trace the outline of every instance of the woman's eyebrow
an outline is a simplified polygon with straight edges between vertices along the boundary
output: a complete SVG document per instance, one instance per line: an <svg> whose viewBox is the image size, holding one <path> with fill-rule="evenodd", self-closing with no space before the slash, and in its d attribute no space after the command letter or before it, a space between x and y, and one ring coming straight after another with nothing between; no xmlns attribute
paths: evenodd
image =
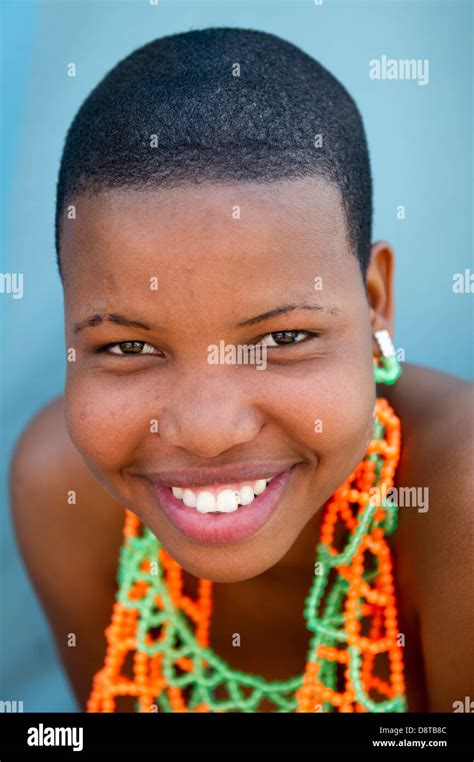
<svg viewBox="0 0 474 762"><path fill-rule="evenodd" d="M77 335L81 330L91 327L96 327L106 322L133 328L140 328L146 330L152 330L152 327L139 321L133 320L123 315L116 313L96 313L75 324L72 331ZM294 310L311 310L328 312L335 315L340 312L338 307L331 305L288 304L260 314L251 318L242 321L237 324L240 327L251 325Z"/></svg>
<svg viewBox="0 0 474 762"><path fill-rule="evenodd" d="M331 314L335 315L339 314L340 310L339 308L333 305L320 305L296 304L292 303L260 314L245 320L237 324L239 327L242 326L252 325L259 322L269 319L294 310L311 310L328 312Z"/></svg>
<svg viewBox="0 0 474 762"><path fill-rule="evenodd" d="M89 327L95 327L105 322L109 322L128 327L140 328L146 330L151 330L151 327L138 321L132 320L122 315L114 313L96 313L75 324L73 330L74 334L78 334L82 329Z"/></svg>

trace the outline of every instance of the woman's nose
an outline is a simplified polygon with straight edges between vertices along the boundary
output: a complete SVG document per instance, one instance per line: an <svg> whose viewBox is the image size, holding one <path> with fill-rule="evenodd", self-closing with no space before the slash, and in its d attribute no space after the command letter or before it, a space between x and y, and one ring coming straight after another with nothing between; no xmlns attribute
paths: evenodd
<svg viewBox="0 0 474 762"><path fill-rule="evenodd" d="M216 378L209 379L209 370L200 377L191 376L185 384L183 378L171 401L163 406L159 421L159 436L164 444L184 449L200 457L215 457L235 446L253 441L257 436L263 423L261 413L253 406L238 379L231 381L225 371L220 379Z"/></svg>

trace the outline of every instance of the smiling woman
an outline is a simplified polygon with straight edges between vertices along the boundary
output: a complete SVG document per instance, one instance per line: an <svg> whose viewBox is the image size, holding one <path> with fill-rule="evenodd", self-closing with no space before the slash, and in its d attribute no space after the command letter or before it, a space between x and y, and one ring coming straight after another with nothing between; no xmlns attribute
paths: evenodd
<svg viewBox="0 0 474 762"><path fill-rule="evenodd" d="M393 250L387 242L371 243L372 186L365 134L355 102L327 70L294 46L269 34L235 29L207 29L153 41L116 65L85 101L68 132L58 182L56 240L64 289L67 349L72 351L64 397L32 424L20 443L13 465L14 511L21 546L55 630L61 652L82 705L92 711L174 711L391 712L447 709L470 689L468 608L465 601L469 454L458 436L459 421L468 426L471 386L443 374L406 365L402 379L393 346ZM47 561L35 546L28 485L34 485L38 512L56 520L63 556L81 555L80 568L57 580L43 570ZM430 491L430 513L421 521L383 497L394 487L426 486ZM66 528L60 505L67 484L72 484L88 507L88 529ZM75 588L86 648L81 662L63 646L63 635L73 616L67 592ZM231 352L232 362L209 362L209 346L265 349L265 369ZM40 435L53 440L60 460L31 463ZM104 629L115 595L114 573L124 525L116 596L103 669ZM448 518L443 506L456 487L457 497ZM234 61L240 61L240 77L232 74Z"/></svg>

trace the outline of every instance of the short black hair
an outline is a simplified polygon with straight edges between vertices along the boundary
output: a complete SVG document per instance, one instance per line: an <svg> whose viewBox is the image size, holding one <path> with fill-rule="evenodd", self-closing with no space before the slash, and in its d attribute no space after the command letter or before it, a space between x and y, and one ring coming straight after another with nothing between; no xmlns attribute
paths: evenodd
<svg viewBox="0 0 474 762"><path fill-rule="evenodd" d="M150 42L124 58L98 84L83 103L68 130L61 161L57 189L55 229L56 253L60 272L60 222L64 208L82 191L94 193L113 188L174 187L192 183L246 181L267 182L318 175L335 184L341 193L350 244L364 277L370 254L372 218L372 184L369 155L362 119L354 100L340 82L317 61L292 44L272 34L239 28L207 28L168 36Z"/></svg>

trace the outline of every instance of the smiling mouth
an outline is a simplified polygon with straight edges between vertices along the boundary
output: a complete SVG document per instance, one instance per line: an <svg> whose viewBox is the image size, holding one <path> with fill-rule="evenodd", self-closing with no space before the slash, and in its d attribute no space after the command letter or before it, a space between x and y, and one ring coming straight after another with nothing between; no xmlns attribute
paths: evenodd
<svg viewBox="0 0 474 762"><path fill-rule="evenodd" d="M196 487L190 482L188 487L182 479L179 487L167 485L151 480L153 491L159 506L172 526L189 540L202 544L229 544L248 538L263 528L277 509L281 499L295 470L294 466L270 477L247 479L241 481L206 484Z"/></svg>
<svg viewBox="0 0 474 762"><path fill-rule="evenodd" d="M174 497L182 502L186 506L194 509L201 513L233 513L241 506L250 505L256 497L264 493L273 477L267 479L263 478L252 481L237 482L221 485L212 485L197 487L172 487L171 490Z"/></svg>

